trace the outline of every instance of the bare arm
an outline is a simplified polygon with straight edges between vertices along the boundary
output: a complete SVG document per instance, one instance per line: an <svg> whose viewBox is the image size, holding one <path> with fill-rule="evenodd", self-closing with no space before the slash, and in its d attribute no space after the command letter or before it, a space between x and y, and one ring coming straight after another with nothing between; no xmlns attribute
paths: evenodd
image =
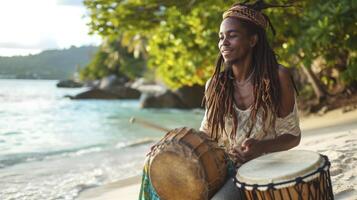
<svg viewBox="0 0 357 200"><path fill-rule="evenodd" d="M300 134L294 136L293 133L285 132L280 134L273 139L258 140L251 138L249 138L243 142L241 149L237 151L243 162L247 161L254 158L266 153L288 150L298 145L300 142L301 137ZM279 78L281 90L281 101L278 112L278 117L283 118L290 114L293 111L295 103L295 97L294 88L291 80L290 75L288 70L281 67L279 70Z"/></svg>
<svg viewBox="0 0 357 200"><path fill-rule="evenodd" d="M289 114L293 112L294 107L295 103L295 94L293 85L289 71L283 67L279 67L279 79L281 90L281 101L278 112L278 117L283 118ZM287 150L292 148L296 146L300 143L301 136L300 134L297 136L287 132L280 135L274 139L264 140L260 142L261 147L264 152L273 152Z"/></svg>

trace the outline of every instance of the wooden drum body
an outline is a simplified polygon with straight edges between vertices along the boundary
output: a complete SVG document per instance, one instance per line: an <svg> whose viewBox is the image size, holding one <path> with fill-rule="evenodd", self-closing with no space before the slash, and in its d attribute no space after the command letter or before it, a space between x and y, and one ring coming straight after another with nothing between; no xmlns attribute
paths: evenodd
<svg viewBox="0 0 357 200"><path fill-rule="evenodd" d="M330 200L334 199L332 189L329 170L330 164L327 157L311 151L297 150L293 150L291 151L278 152L265 155L250 161L242 165L237 171L236 182L237 187L240 188L241 194L248 200Z"/></svg>
<svg viewBox="0 0 357 200"><path fill-rule="evenodd" d="M197 131L187 128L180 128L169 131L164 138L155 145L150 153L149 166L149 176L152 184L155 190L161 199L178 200L188 199L193 200L200 200L209 199L222 185L226 179L227 169L227 162L225 152L212 140L203 132Z"/></svg>

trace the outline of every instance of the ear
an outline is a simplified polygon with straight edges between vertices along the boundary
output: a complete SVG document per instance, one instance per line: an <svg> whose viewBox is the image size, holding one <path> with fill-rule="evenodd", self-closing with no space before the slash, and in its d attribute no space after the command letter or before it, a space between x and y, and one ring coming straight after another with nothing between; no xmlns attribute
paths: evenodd
<svg viewBox="0 0 357 200"><path fill-rule="evenodd" d="M252 47L252 48L257 44L258 40L258 37L255 33L254 35L250 37L250 47Z"/></svg>

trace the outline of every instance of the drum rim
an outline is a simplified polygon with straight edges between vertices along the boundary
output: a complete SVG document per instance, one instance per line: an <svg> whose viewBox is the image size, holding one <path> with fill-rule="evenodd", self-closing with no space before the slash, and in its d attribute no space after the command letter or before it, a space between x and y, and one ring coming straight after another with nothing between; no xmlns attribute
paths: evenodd
<svg viewBox="0 0 357 200"><path fill-rule="evenodd" d="M276 189L285 187L298 184L300 183L307 182L313 179L318 177L322 172L324 172L328 171L331 165L331 164L327 156L322 154L319 154L324 161L322 165L315 170L302 176L299 176L294 179L293 179L286 181L273 182L265 184L249 184L245 182L241 181L240 181L235 177L234 176L234 181L237 187L244 189L251 190L260 190L264 191L268 189Z"/></svg>
<svg viewBox="0 0 357 200"><path fill-rule="evenodd" d="M184 134L193 133L204 142L206 146L211 147L213 152L213 149L219 149L224 153L224 149L220 148L213 139L209 138L207 134L201 131L196 130L192 128L184 127L180 127L182 128L177 128L169 131L165 136L165 137L155 144L148 157L148 161L149 163L147 171L150 180L152 180L151 173L151 168L155 160L157 154L157 150L164 146L171 147L175 146L180 148L182 152L186 152L186 153L190 152L192 157L196 158L196 162L200 163L200 165L203 165L200 154L199 156L192 148L190 144L183 141L179 142L183 145L178 145L172 142L177 139L172 138L172 141L169 142L165 140L169 134L173 132L177 134L181 132L186 132ZM205 187L203 192L200 194L201 198L205 199L205 198L213 195L219 188L215 187L212 187L212 183L208 184L203 183L209 183L208 180L209 175L208 175L206 170L202 168L197 168L198 175L199 173L202 180L205 180L205 182L202 182ZM220 179L219 178L213 179L216 182L221 180L223 185L226 176L226 172L224 169L224 178ZM167 149L162 152L168 152L177 153L176 151L172 151L172 149ZM153 183L152 185L156 192L157 191L156 187ZM221 172L220 168L216 169ZM224 154L225 159L227 154Z"/></svg>
<svg viewBox="0 0 357 200"><path fill-rule="evenodd" d="M204 138L199 134L196 133L199 132L194 129L186 127L179 127L181 128L176 128L169 131L166 136L155 145L156 146L152 153L152 154L149 155L149 159L148 174L150 180L155 191L160 195L156 187L157 185L154 184L155 181L152 181L153 180L151 176L152 174L151 168L157 157L156 156L158 152L157 150L164 146L167 147L171 147L173 146L180 147L181 151L185 153L186 154L189 152L193 153L191 154L190 155L197 159L195 160L201 164L202 164L198 156L192 151L191 146L186 143L182 142L183 145L178 145L172 142L173 141L169 142L164 140L168 134L173 132L176 133L184 132L186 134L190 131L195 131L196 135L202 139L204 140ZM207 175L206 173L203 169L199 168L197 169L198 174L200 174L202 180L207 180ZM209 185L205 185L204 191L199 195L203 198L209 195L208 186ZM163 152L169 153L170 152L176 154L177 154L177 151L173 151L172 149L168 149Z"/></svg>
<svg viewBox="0 0 357 200"><path fill-rule="evenodd" d="M287 151L282 151L269 153L247 162L240 166L237 171L236 178L242 182L245 182L249 184L267 184L277 182L287 181L295 178L312 172L322 165L324 161L320 155L316 152L311 151L307 150L289 150ZM301 162L302 160L306 160L306 162Z"/></svg>

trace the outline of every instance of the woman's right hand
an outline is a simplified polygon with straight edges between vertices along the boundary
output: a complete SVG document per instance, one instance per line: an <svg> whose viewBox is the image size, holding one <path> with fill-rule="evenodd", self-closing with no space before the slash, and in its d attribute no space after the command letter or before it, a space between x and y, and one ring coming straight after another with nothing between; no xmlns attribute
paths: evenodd
<svg viewBox="0 0 357 200"><path fill-rule="evenodd" d="M234 147L236 148L231 148L228 152L229 156L234 162L236 166L236 167L240 166L248 160L241 154L243 154L242 151L244 151L240 148L242 147Z"/></svg>

